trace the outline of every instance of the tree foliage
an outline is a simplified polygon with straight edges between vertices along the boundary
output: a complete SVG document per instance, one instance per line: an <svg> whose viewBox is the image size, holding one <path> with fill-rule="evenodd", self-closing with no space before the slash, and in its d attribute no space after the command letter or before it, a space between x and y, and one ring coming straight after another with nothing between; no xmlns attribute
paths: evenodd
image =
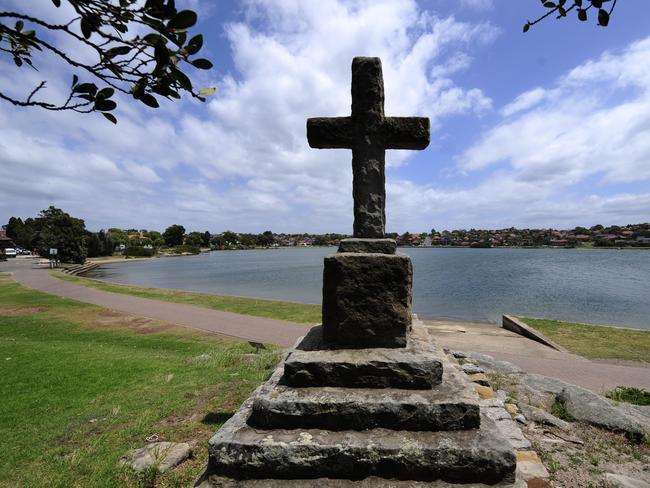
<svg viewBox="0 0 650 488"><path fill-rule="evenodd" d="M55 104L38 97L47 84L45 79L35 87L29 87L24 97L18 99L0 91L0 98L18 106L38 107L52 111L68 110L84 113L97 112L113 123L117 121L112 112L118 105L113 96L117 92L125 93L147 106L155 108L159 106L158 96L170 99L179 99L183 91L202 101L214 92L214 88L196 89L186 72L187 68L210 69L213 63L204 58L195 57L204 44L202 34L189 36L187 31L197 23L197 14L191 10L177 10L174 0L64 0L75 14L66 24L53 24L30 14L30 2L25 0L22 12L0 11L0 53L12 58L18 69L36 68L36 51L65 62L74 70L66 100ZM91 50L96 57L95 62L89 62L76 51ZM55 35L61 46L71 43L81 49L70 49L66 52L53 41ZM61 8L62 0L51 0L54 8Z"/></svg>
<svg viewBox="0 0 650 488"><path fill-rule="evenodd" d="M35 221L35 227L37 234L35 238L35 250L43 257L49 257L50 248L58 249L58 257L60 261L80 264L84 263L87 255L85 222L81 219L75 218L60 209L50 206L48 209L41 211Z"/></svg>
<svg viewBox="0 0 650 488"><path fill-rule="evenodd" d="M182 245L184 239L185 233L185 229L182 225L174 224L167 228L162 235L165 243L168 246L175 246Z"/></svg>
<svg viewBox="0 0 650 488"><path fill-rule="evenodd" d="M616 5L617 0L557 0L555 1L541 0L542 6L548 10L534 21L527 21L523 28L524 33L529 31L532 26L553 15L558 19L567 18L570 12L575 11L579 21L588 21L591 10L597 11L597 25L604 27L609 25L611 15ZM608 10L606 4L611 2Z"/></svg>

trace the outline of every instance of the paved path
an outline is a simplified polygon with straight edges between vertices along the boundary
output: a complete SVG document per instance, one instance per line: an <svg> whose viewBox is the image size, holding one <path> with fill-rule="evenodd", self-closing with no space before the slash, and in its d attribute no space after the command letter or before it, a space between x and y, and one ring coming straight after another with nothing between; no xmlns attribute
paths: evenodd
<svg viewBox="0 0 650 488"><path fill-rule="evenodd" d="M481 352L492 356L496 359L510 362L529 372L542 374L585 387L599 394L620 385L650 389L650 367L596 362L571 354L560 352L495 325L480 323L445 321L433 321L425 320L427 324L442 346L453 350Z"/></svg>
<svg viewBox="0 0 650 488"><path fill-rule="evenodd" d="M161 320L192 328L204 330L239 339L278 344L288 348L308 330L305 325L226 312L188 305L147 299L102 291L60 280L51 276L44 269L32 269L31 261L17 259L7 263L0 263L0 271L12 271L17 281L30 288L132 314ZM650 368L635 366L593 362L572 354L562 353L494 325L479 323L426 320L425 324L429 326L441 345L452 350L475 351L491 355L497 359L509 361L530 372L553 377L588 388L599 393L621 385L650 389Z"/></svg>
<svg viewBox="0 0 650 488"><path fill-rule="evenodd" d="M0 266L0 271L11 270L14 274L15 280L27 287L48 293L97 305L118 311L163 321L192 328L204 330L233 338L265 343L272 343L287 347L293 346L298 338L304 335L308 329L306 325L215 310L202 307L148 299L122 294L107 292L61 280L49 275L46 269L33 269L31 263L21 263L13 261L12 266Z"/></svg>

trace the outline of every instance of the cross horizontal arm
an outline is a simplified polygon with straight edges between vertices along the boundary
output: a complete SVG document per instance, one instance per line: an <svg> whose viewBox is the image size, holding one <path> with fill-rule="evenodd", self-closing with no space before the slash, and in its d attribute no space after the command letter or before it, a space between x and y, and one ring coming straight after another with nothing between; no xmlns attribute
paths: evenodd
<svg viewBox="0 0 650 488"><path fill-rule="evenodd" d="M424 149L430 144L430 123L429 118L423 117L386 117L384 124L384 138L387 149L411 149L413 150Z"/></svg>
<svg viewBox="0 0 650 488"><path fill-rule="evenodd" d="M353 125L351 117L320 117L318 118L309 118L307 121L307 136L310 147L315 148L345 148L349 149L353 147Z"/></svg>

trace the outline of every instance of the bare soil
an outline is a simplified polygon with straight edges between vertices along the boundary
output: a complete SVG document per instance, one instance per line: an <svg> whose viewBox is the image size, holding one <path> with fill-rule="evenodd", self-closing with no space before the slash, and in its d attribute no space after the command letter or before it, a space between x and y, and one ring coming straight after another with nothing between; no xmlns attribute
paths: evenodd
<svg viewBox="0 0 650 488"><path fill-rule="evenodd" d="M48 310L48 307L42 306L0 306L0 316L8 316L25 315L43 312Z"/></svg>

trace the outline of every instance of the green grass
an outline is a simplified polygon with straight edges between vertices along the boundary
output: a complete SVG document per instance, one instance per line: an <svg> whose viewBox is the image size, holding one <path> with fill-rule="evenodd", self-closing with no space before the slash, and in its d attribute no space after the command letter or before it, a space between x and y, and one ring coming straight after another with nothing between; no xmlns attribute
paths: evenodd
<svg viewBox="0 0 650 488"><path fill-rule="evenodd" d="M634 388L636 387L626 387L620 386L604 394L605 396L616 401L646 406L650 405L650 393L644 389Z"/></svg>
<svg viewBox="0 0 650 488"><path fill-rule="evenodd" d="M559 321L555 320L519 317L523 321L539 331L550 339L563 346L570 351L581 356L594 359L614 359L650 362L650 331L583 324Z"/></svg>
<svg viewBox="0 0 650 488"><path fill-rule="evenodd" d="M207 460L207 439L265 377L279 358L278 349L271 347L256 355L247 343L228 342L147 319L139 319L97 307L27 289L2 276L0 280L0 413L0 487L98 487L191 486ZM117 463L128 450L145 445L145 439L153 433L163 440L196 442L194 459L163 475L137 475ZM207 353L211 358L202 362L193 358Z"/></svg>
<svg viewBox="0 0 650 488"><path fill-rule="evenodd" d="M242 297L217 295L202 293L142 287L130 285L118 285L87 278L65 275L58 272L50 272L54 276L63 280L105 291L130 295L152 299L186 304L243 314L307 324L314 324L321 321L321 305L303 304L290 302Z"/></svg>

